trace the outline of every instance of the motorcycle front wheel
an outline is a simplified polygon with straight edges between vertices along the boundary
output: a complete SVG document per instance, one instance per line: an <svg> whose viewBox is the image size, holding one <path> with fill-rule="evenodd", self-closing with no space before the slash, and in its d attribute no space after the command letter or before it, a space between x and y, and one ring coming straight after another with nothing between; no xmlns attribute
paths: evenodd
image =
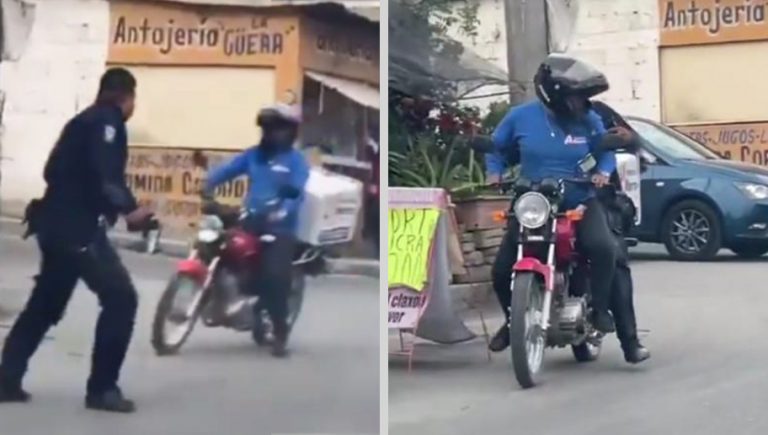
<svg viewBox="0 0 768 435"><path fill-rule="evenodd" d="M538 382L538 376L542 365L546 343L545 333L541 324L544 300L544 288L541 278L532 272L518 272L514 278L511 301L510 320L510 345L514 374L521 387L525 389L535 386Z"/></svg>
<svg viewBox="0 0 768 435"><path fill-rule="evenodd" d="M162 356L176 354L188 339L200 315L202 304L202 297L199 293L203 291L202 285L192 277L177 273L170 282L160 298L156 311L152 327L152 345L157 355Z"/></svg>

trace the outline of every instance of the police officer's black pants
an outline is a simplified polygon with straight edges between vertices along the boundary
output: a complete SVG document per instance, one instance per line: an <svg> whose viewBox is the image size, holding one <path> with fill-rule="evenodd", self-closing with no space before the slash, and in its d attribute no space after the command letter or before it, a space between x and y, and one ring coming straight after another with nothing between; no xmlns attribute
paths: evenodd
<svg viewBox="0 0 768 435"><path fill-rule="evenodd" d="M39 346L46 332L60 321L78 280L82 279L98 297L101 308L96 327L95 341L93 346L91 374L87 384L87 394L99 394L117 387L120 372L131 338L138 301L137 294L127 271L118 255L109 242L105 233L100 231L93 243L83 250L61 245L49 239L40 238L39 243L42 259L40 271L28 302L12 328L3 348L0 372L6 382L20 383L28 367L28 362Z"/></svg>
<svg viewBox="0 0 768 435"><path fill-rule="evenodd" d="M289 327L287 323L288 309L288 297L292 283L292 264L296 246L294 237L289 235L276 235L276 239L271 242L262 244L263 253L260 257L260 263L256 269L256 279L252 282L257 286L252 292L260 295L260 303L254 306L258 311L261 306L265 307L273 323L275 338L286 340L289 332Z"/></svg>
<svg viewBox="0 0 768 435"><path fill-rule="evenodd" d="M576 231L577 244L590 261L590 278L593 308L606 312L609 308L611 293L611 287L613 283L617 257L617 248L615 236L610 229L604 208L597 199L591 199L586 204L587 208L582 219L578 224ZM508 228L501 245L492 269L493 288L507 319L508 318L511 299L511 282L512 268L517 259L517 241L519 234L518 226L515 222Z"/></svg>
<svg viewBox="0 0 768 435"><path fill-rule="evenodd" d="M628 249L622 235L619 235L619 252L612 290L611 297L610 309L613 314L615 323L617 336L621 343L622 347L630 346L635 343L638 338L634 305L633 300L633 283L629 261Z"/></svg>

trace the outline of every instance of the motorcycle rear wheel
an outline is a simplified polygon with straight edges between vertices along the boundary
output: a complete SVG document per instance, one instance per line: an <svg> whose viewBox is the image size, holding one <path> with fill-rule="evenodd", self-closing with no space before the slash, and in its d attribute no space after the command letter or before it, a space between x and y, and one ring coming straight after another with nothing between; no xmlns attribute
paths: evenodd
<svg viewBox="0 0 768 435"><path fill-rule="evenodd" d="M174 302L180 290L188 289L195 294L203 290L199 282L190 276L182 275L176 275L169 283L158 303L152 327L152 336L151 343L158 357L177 354L191 334L198 319L203 305L202 300L194 310L193 314L180 323L169 319L173 316ZM176 328L171 335L165 328L169 322L177 323Z"/></svg>
<svg viewBox="0 0 768 435"><path fill-rule="evenodd" d="M544 288L540 276L530 272L523 272L515 274L511 300L510 321L510 345L514 374L521 387L525 389L535 386L538 382L538 377L543 360L546 343L545 333L541 324L541 320L544 298Z"/></svg>

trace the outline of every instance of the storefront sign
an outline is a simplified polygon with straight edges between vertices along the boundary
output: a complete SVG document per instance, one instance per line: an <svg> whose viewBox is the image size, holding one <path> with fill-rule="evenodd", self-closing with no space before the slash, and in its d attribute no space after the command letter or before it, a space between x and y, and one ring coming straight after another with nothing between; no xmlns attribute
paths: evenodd
<svg viewBox="0 0 768 435"><path fill-rule="evenodd" d="M196 223L200 216L200 191L204 185L206 172L194 164L193 159L194 150L184 149L166 149L131 147L126 176L126 182L140 203L150 206L156 213L159 219L167 226L178 229L188 228ZM221 203L229 205L239 205L248 190L248 181L243 178L226 184L217 189L217 198ZM208 160L209 167L214 167L235 154L230 152L210 151L201 151Z"/></svg>
<svg viewBox="0 0 768 435"><path fill-rule="evenodd" d="M691 137L719 154L725 158L760 165L768 166L768 123L741 123L737 124L729 124L698 126L686 126L674 127L679 131Z"/></svg>
<svg viewBox="0 0 768 435"><path fill-rule="evenodd" d="M659 13L661 34L660 45L665 46L691 45L746 41L764 40L768 39L768 24L766 0L659 0Z"/></svg>
<svg viewBox="0 0 768 435"><path fill-rule="evenodd" d="M379 83L379 37L378 26L332 26L313 20L304 20L302 30L302 62L305 67L312 70L345 78L362 80L371 83Z"/></svg>
<svg viewBox="0 0 768 435"><path fill-rule="evenodd" d="M173 64L274 65L278 57L295 54L297 18L271 15L264 12L259 13L221 8L215 10L195 8L188 5L166 5L116 2L111 5L111 16L109 58L109 63Z"/></svg>

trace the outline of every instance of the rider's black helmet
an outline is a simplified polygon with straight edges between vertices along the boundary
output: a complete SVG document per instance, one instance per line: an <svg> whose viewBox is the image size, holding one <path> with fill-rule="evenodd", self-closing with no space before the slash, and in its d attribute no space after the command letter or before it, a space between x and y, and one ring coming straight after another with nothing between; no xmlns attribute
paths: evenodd
<svg viewBox="0 0 768 435"><path fill-rule="evenodd" d="M257 125L262 128L298 127L301 122L301 114L299 109L295 106L280 103L267 107L260 110L257 117Z"/></svg>
<svg viewBox="0 0 768 435"><path fill-rule="evenodd" d="M535 93L542 103L555 113L567 115L572 112L566 101L567 96L578 96L583 98L587 104L589 99L609 89L609 85L605 75L588 64L575 58L558 54L553 54L548 56L540 66L534 77Z"/></svg>

